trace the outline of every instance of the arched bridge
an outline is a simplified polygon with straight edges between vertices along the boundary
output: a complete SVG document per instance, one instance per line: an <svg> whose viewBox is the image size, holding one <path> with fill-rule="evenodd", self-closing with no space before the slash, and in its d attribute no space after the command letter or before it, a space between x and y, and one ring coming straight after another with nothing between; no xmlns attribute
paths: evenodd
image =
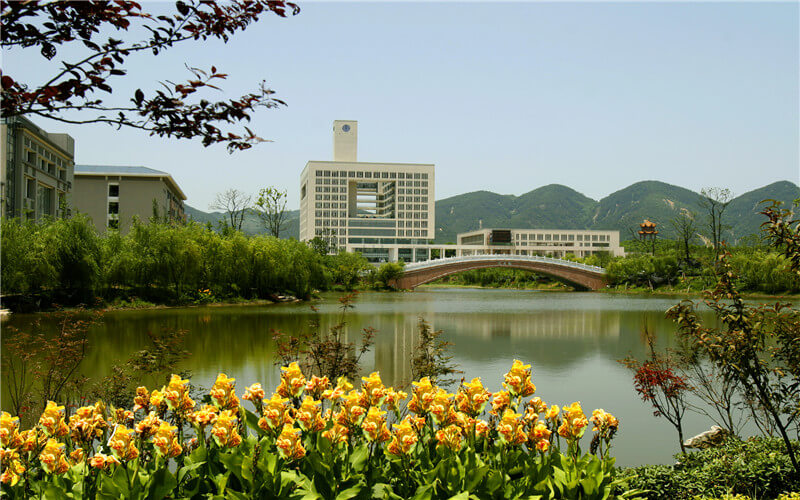
<svg viewBox="0 0 800 500"><path fill-rule="evenodd" d="M398 289L412 289L419 285L430 282L445 276L468 270L487 268L502 267L521 269L544 274L569 283L581 289L596 290L605 287L605 269L600 267L587 265L571 261L547 257L535 256L507 255L477 255L437 259L409 264L405 266L403 275L395 280L392 284Z"/></svg>

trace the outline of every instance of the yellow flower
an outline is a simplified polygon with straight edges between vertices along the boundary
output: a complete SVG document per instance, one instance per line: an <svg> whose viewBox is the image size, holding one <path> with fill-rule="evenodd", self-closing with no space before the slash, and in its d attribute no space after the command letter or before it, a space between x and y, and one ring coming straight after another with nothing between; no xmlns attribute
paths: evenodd
<svg viewBox="0 0 800 500"><path fill-rule="evenodd" d="M342 425L357 426L359 425L366 414L367 410L363 405L362 407L364 397L360 391L354 390L342 397L341 411L335 416L336 421Z"/></svg>
<svg viewBox="0 0 800 500"><path fill-rule="evenodd" d="M434 395L429 408L434 420L438 425L443 426L453 422L455 419L455 414L453 408L453 394L448 393L442 389L438 389Z"/></svg>
<svg viewBox="0 0 800 500"><path fill-rule="evenodd" d="M555 405L550 406L546 413L546 419L548 420L555 421L558 417L558 415L560 410L559 406L554 404Z"/></svg>
<svg viewBox="0 0 800 500"><path fill-rule="evenodd" d="M515 445L524 444L527 440L527 436L525 433L523 426L522 415L517 413L510 409L506 409L501 420L497 426L497 430L503 442L508 444Z"/></svg>
<svg viewBox="0 0 800 500"><path fill-rule="evenodd" d="M391 436L386 424L386 420L385 416L386 412L381 410L377 407L373 406L369 410L361 425L365 437L371 442L381 442L388 441Z"/></svg>
<svg viewBox="0 0 800 500"><path fill-rule="evenodd" d="M424 377L418 382L413 382L412 400L408 405L408 410L416 414L422 414L426 413L430 410L430 406L434 399L437 388L432 385L428 377Z"/></svg>
<svg viewBox="0 0 800 500"><path fill-rule="evenodd" d="M134 459L139 456L139 452L133 441L134 430L126 428L124 425L119 424L116 427L110 439L108 444L111 449L114 456L121 461L126 461Z"/></svg>
<svg viewBox="0 0 800 500"><path fill-rule="evenodd" d="M543 439L536 442L536 449L543 453L547 451L549 448L550 444L549 440Z"/></svg>
<svg viewBox="0 0 800 500"><path fill-rule="evenodd" d="M534 397L527 403L527 407L531 409L537 413L537 414L545 412L548 410L548 404L542 401L540 397Z"/></svg>
<svg viewBox="0 0 800 500"><path fill-rule="evenodd" d="M163 389L164 398L169 409L179 414L185 414L195 407L195 402L189 396L189 380L183 380L177 375L173 374L169 383L165 389ZM153 396L151 393L151 400Z"/></svg>
<svg viewBox="0 0 800 500"><path fill-rule="evenodd" d="M210 391L212 402L220 409L236 410L239 405L239 400L235 393L235 378L229 378L223 373L219 373L214 385L212 387Z"/></svg>
<svg viewBox="0 0 800 500"><path fill-rule="evenodd" d="M234 416L234 412L230 410L224 410L219 413L215 422L211 430L211 434L214 438L217 444L221 447L234 447L241 443L242 439L238 432L238 418Z"/></svg>
<svg viewBox="0 0 800 500"><path fill-rule="evenodd" d="M499 391L494 393L492 401L492 409L490 413L497 416L501 415L505 409L509 407L510 403L510 393L507 391Z"/></svg>
<svg viewBox="0 0 800 500"><path fill-rule="evenodd" d="M160 409L161 405L164 404L164 393L158 390L154 390L150 393L149 400L149 404L156 407L158 409Z"/></svg>
<svg viewBox="0 0 800 500"><path fill-rule="evenodd" d="M471 382L462 384L457 391L455 398L456 405L459 411L466 413L474 417L482 413L487 402L492 394L484 388L480 378L474 378Z"/></svg>
<svg viewBox="0 0 800 500"><path fill-rule="evenodd" d="M479 437L483 436L484 437L488 436L489 430L489 424L485 420L479 419L475 421L475 426L476 436Z"/></svg>
<svg viewBox="0 0 800 500"><path fill-rule="evenodd" d="M85 457L83 448L76 448L76 449L72 451L69 455L72 462L72 464L76 464L81 463L83 462Z"/></svg>
<svg viewBox="0 0 800 500"><path fill-rule="evenodd" d="M120 465L119 461L116 457L109 455L105 455L101 453L97 453L90 459L90 463L91 467L98 469L105 469L112 465Z"/></svg>
<svg viewBox="0 0 800 500"><path fill-rule="evenodd" d="M103 409L102 404L98 402L97 405L78 408L75 414L70 417L69 422L70 433L73 440L83 443L88 443L97 438L101 437L107 425L102 413Z"/></svg>
<svg viewBox="0 0 800 500"><path fill-rule="evenodd" d="M551 435L551 432L544 423L540 422L533 427L531 431L530 437L532 441L544 439L548 441Z"/></svg>
<svg viewBox="0 0 800 500"><path fill-rule="evenodd" d="M463 443L463 434L461 429L456 425L451 425L436 432L436 437L438 441L437 448L445 447L454 452L458 452L461 448Z"/></svg>
<svg viewBox="0 0 800 500"><path fill-rule="evenodd" d="M329 440L335 446L338 444L347 442L347 437L349 433L347 426L338 423L334 423L334 425L329 429L323 432L322 435L324 438Z"/></svg>
<svg viewBox="0 0 800 500"><path fill-rule="evenodd" d="M69 430L67 425L64 419L65 415L64 406L58 406L54 401L48 401L45 409L39 420L39 424L44 428L47 435L50 436L65 436Z"/></svg>
<svg viewBox="0 0 800 500"><path fill-rule="evenodd" d="M250 386L245 388L245 394L242 395L242 399L252 402L257 408L261 408L261 403L265 397L265 392L260 383L255 383Z"/></svg>
<svg viewBox="0 0 800 500"><path fill-rule="evenodd" d="M134 398L134 406L133 411L135 412L141 409L147 412L149 411L150 401L150 394L145 386L141 386L136 388L136 395Z"/></svg>
<svg viewBox="0 0 800 500"><path fill-rule="evenodd" d="M379 372L374 372L368 377L362 377L362 389L367 399L369 406L380 406L387 392L386 388L383 384L380 377Z"/></svg>
<svg viewBox="0 0 800 500"><path fill-rule="evenodd" d="M393 388L387 388L386 398L385 396L384 402L389 410L395 411L399 411L399 403L407 399L408 395L407 393L401 390L396 392Z"/></svg>
<svg viewBox="0 0 800 500"><path fill-rule="evenodd" d="M418 440L418 435L414 429L413 418L409 414L398 424L393 424L394 433L391 441L386 448L386 453L397 456L407 454L413 450Z"/></svg>
<svg viewBox="0 0 800 500"><path fill-rule="evenodd" d="M280 396L288 398L293 397L299 397L302 393L306 384L306 380L297 362L293 362L287 367L281 367L281 381L277 389L277 391Z"/></svg>
<svg viewBox="0 0 800 500"><path fill-rule="evenodd" d="M40 461L44 470L50 474L64 474L69 468L69 464L66 459L65 454L65 445L51 438L47 443L39 456Z"/></svg>
<svg viewBox="0 0 800 500"><path fill-rule="evenodd" d="M161 421L154 411L151 411L148 415L139 422L135 427L136 432L141 439L147 439L154 434L161 423Z"/></svg>
<svg viewBox="0 0 800 500"><path fill-rule="evenodd" d="M563 420L561 425L558 430L558 434L563 437L569 439L580 438L583 434L588 423L579 402L574 402L571 406L562 408L563 412Z"/></svg>
<svg viewBox="0 0 800 500"><path fill-rule="evenodd" d="M327 376L319 377L313 375L307 382L305 388L305 392L311 395L314 399L318 399L322 397L323 393L327 390L330 384L329 380Z"/></svg>
<svg viewBox="0 0 800 500"><path fill-rule="evenodd" d="M610 413L606 412L602 409L595 409L592 413L591 421L594 425L592 430L596 432L599 430L602 436L606 436L613 437L613 434L617 431L619 424L618 420Z"/></svg>
<svg viewBox="0 0 800 500"><path fill-rule="evenodd" d="M345 377L340 377L337 381L337 386L333 389L328 389L323 391L322 398L327 399L333 402L342 397L349 391L353 389L353 385L349 383Z"/></svg>
<svg viewBox="0 0 800 500"><path fill-rule="evenodd" d="M179 455L182 451L182 447L177 440L177 427L173 426L166 422L161 422L157 429L152 437L152 441L158 453L163 456L171 458Z"/></svg>
<svg viewBox="0 0 800 500"><path fill-rule="evenodd" d="M10 486L15 486L26 469L22 462L19 459L19 454L16 450L5 449L0 454L2 458L2 464L3 472L0 476L0 482L7 484Z"/></svg>
<svg viewBox="0 0 800 500"><path fill-rule="evenodd" d="M0 443L3 448L17 448L22 444L23 440L18 431L19 427L19 417L13 417L4 410L0 416Z"/></svg>
<svg viewBox="0 0 800 500"><path fill-rule="evenodd" d="M202 431L207 426L214 423L217 418L218 411L217 406L206 404L201 409L191 412L187 417L190 422L198 426Z"/></svg>
<svg viewBox="0 0 800 500"><path fill-rule="evenodd" d="M262 417L259 421L259 427L265 430L276 430L282 428L283 424L291 423L292 419L290 413L289 399L283 398L278 393L273 393L272 397L263 403L262 413Z"/></svg>
<svg viewBox="0 0 800 500"><path fill-rule="evenodd" d="M45 436L41 434L35 429L31 429L22 432L19 434L22 441L22 443L18 449L19 452L24 453L29 452L43 444Z"/></svg>
<svg viewBox="0 0 800 500"><path fill-rule="evenodd" d="M531 381L531 365L524 365L520 360L514 360L511 370L505 374L503 385L513 396L520 396L525 397L533 394L537 390Z"/></svg>
<svg viewBox="0 0 800 500"><path fill-rule="evenodd" d="M276 441L276 445L278 449L279 456L286 460L295 460L304 457L306 452L301 442L301 431L293 428L292 424L285 424Z"/></svg>
<svg viewBox="0 0 800 500"><path fill-rule="evenodd" d="M311 431L315 432L321 430L325 427L325 422L321 419L320 410L321 401L316 401L310 396L306 396L302 403L300 408L295 413L295 418L301 428L306 431Z"/></svg>

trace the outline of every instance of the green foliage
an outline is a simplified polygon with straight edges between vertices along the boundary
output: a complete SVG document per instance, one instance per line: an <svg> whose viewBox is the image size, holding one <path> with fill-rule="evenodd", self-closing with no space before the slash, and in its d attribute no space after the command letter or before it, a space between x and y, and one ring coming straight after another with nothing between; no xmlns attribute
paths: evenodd
<svg viewBox="0 0 800 500"><path fill-rule="evenodd" d="M374 276L374 280L375 286L386 288L388 288L392 281L402 276L404 269L404 262L387 262L380 265Z"/></svg>
<svg viewBox="0 0 800 500"><path fill-rule="evenodd" d="M745 442L734 438L726 441L722 446L676 456L678 464L671 466L660 465L636 467L623 470L621 474L626 487L645 490L644 497L654 500L668 499L681 500L690 500L700 496L725 498L725 495L745 495L751 498L775 499L783 492L800 491L800 479L793 475L793 468L780 439L768 438L754 438Z"/></svg>

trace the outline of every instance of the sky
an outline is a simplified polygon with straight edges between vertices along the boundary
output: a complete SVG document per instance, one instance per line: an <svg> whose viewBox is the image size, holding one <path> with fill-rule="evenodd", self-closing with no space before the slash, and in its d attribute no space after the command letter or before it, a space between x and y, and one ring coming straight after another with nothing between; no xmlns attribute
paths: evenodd
<svg viewBox="0 0 800 500"><path fill-rule="evenodd" d="M187 195L188 205L207 211L216 194L230 187L251 193L270 185L287 191L289 208L299 207L299 175L308 160L332 160L332 122L338 118L359 122L358 153L359 161L435 163L437 200L481 189L516 196L548 184L564 184L596 200L641 180L658 180L697 191L710 186L728 187L737 195L782 179L798 183L800 170L800 10L797 3L601 3L484 3L300 2L301 14L287 19L268 16L227 42L186 43L154 57L143 55L130 58L129 75L114 81L114 99L124 103L136 88L155 89L158 81L181 81L189 78L185 65L229 73L220 90L203 96L209 99L227 99L255 90L263 79L288 106L257 111L249 127L270 141L230 155L222 144L204 148L200 142L149 137L145 132L100 125L74 126L34 117L33 121L50 132L67 132L75 138L77 164L141 165L169 172ZM34 52L19 50L3 52L3 72L31 84L47 81L55 66ZM78 48L61 50L54 62L80 54ZM144 3L145 10L167 9L170 4Z"/></svg>

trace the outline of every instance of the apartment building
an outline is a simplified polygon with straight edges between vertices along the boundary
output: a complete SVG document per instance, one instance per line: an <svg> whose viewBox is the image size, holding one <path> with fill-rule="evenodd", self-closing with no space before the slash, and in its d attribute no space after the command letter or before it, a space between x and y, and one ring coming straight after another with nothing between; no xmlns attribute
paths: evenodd
<svg viewBox="0 0 800 500"><path fill-rule="evenodd" d="M184 222L186 218L184 208L185 195L169 173L141 166L119 166L75 165L74 206L77 211L88 214L99 231L104 233L108 228L117 229L124 234L129 232L134 216L145 222L156 213L161 217L174 221Z"/></svg>
<svg viewBox="0 0 800 500"><path fill-rule="evenodd" d="M333 161L309 161L300 175L300 241L309 241L316 237L326 240L333 251L340 250L359 252L372 262L395 261L401 259L407 262L426 260L429 256L428 242L434 239L435 215L434 164L358 162L357 157L357 142L358 122L349 120L336 120L333 124Z"/></svg>
<svg viewBox="0 0 800 500"><path fill-rule="evenodd" d="M69 215L69 202L68 198L73 186L74 156L75 152L74 139L67 134L47 132L24 117L11 117L0 120L0 215L7 217L18 217L30 220L39 220L44 217L64 217Z"/></svg>
<svg viewBox="0 0 800 500"><path fill-rule="evenodd" d="M615 256L625 256L624 249L620 246L619 231L605 230L529 229L483 229L457 234L458 255L486 255L490 254L507 255L536 255L563 258L569 253L581 258L596 253L609 253Z"/></svg>

